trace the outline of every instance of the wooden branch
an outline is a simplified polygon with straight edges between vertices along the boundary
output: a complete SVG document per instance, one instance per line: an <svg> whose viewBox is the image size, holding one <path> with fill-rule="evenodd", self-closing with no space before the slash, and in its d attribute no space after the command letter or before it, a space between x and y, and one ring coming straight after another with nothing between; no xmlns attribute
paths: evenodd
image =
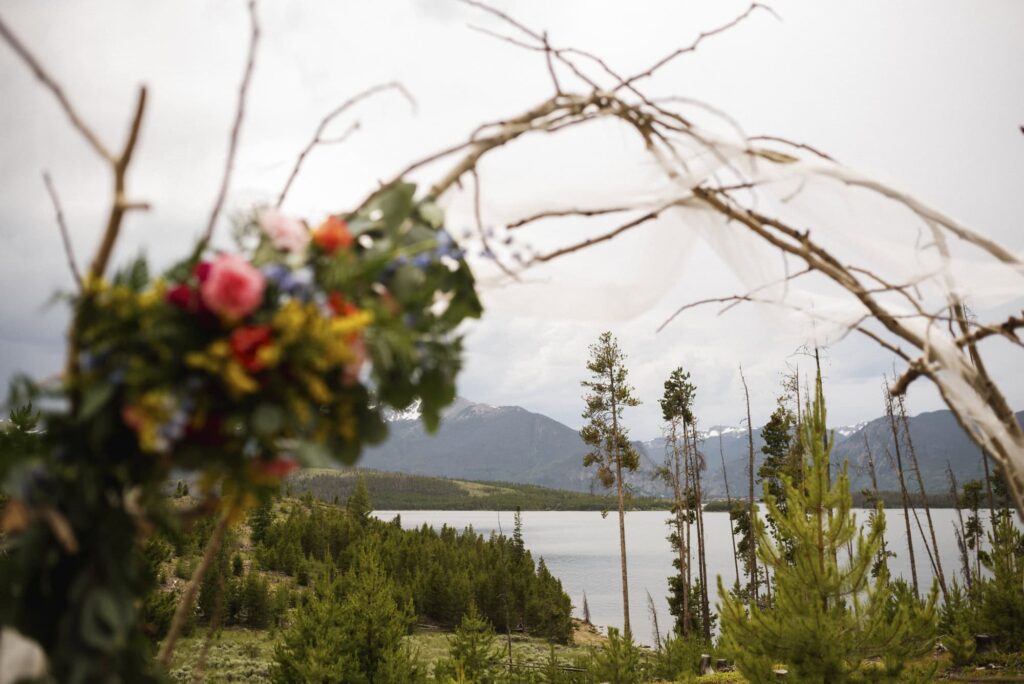
<svg viewBox="0 0 1024 684"><path fill-rule="evenodd" d="M663 211L676 202L647 213L640 217L624 224L606 233L536 257L532 261L541 263L549 261L562 256L588 248L600 243L613 239L621 234L659 217Z"/></svg>
<svg viewBox="0 0 1024 684"><path fill-rule="evenodd" d="M955 340L956 345L962 348L992 336L1003 336L1015 344L1023 346L1021 339L1016 335L1016 330L1024 327L1024 311L1021 316L1012 316L1000 324L988 325L983 325L968 333L963 334Z"/></svg>
<svg viewBox="0 0 1024 684"><path fill-rule="evenodd" d="M254 69L256 51L260 36L260 29L256 7L256 0L248 0L248 11L251 23L250 44L244 74L238 92L236 113L229 140L228 151L220 187L205 230L202 239L203 243L208 243L212 237L215 225L224 203L230 183L234 165L241 126L245 115L245 108L249 87Z"/></svg>
<svg viewBox="0 0 1024 684"><path fill-rule="evenodd" d="M51 77L27 48L14 34L0 17L0 35L11 47L15 52L28 66L39 81L53 93L73 126L86 140L96 153L111 164L115 163L115 157L99 139L95 132L86 124L71 104L60 85Z"/></svg>
<svg viewBox="0 0 1024 684"><path fill-rule="evenodd" d="M676 50L658 61L646 70L636 74L624 80L616 87L615 91L630 86L637 81L649 77L666 64L684 54L695 52L704 40L729 30L743 21L759 8L774 14L769 6L756 2L752 2L745 11L730 21L714 29L700 33L695 41L687 46Z"/></svg>
<svg viewBox="0 0 1024 684"><path fill-rule="evenodd" d="M307 157L317 145L329 143L323 136L328 125L339 116L361 101L387 90L396 90L408 100L415 114L417 107L416 101L404 86L398 82L389 82L371 87L350 98L323 117L309 142L298 155L293 168L285 184L280 193L275 206L280 209L290 188L298 174L303 163ZM359 122L355 122L341 137L330 141L331 142L342 142L359 127Z"/></svg>
<svg viewBox="0 0 1024 684"><path fill-rule="evenodd" d="M44 171L42 175L48 192L54 207L57 222L66 258L72 275L80 292L83 288L83 281L77 265L64 216L60 202L54 186L48 172Z"/></svg>
<svg viewBox="0 0 1024 684"><path fill-rule="evenodd" d="M125 195L125 179L138 139L147 99L147 89L143 86L139 90L135 112L129 131L128 137L121 155L113 161L114 179L114 200L112 204L106 228L89 270L89 285L102 277L108 263L126 211L138 208L148 208L148 205L127 201Z"/></svg>
<svg viewBox="0 0 1024 684"><path fill-rule="evenodd" d="M487 236L487 232L482 219L480 196L480 183L479 176L475 168L470 168L470 174L473 179L473 204L475 221L485 256L489 256L504 274L515 280L519 280L518 274L514 272L505 265L498 255L491 247Z"/></svg>
<svg viewBox="0 0 1024 684"><path fill-rule="evenodd" d="M520 228L534 222L550 218L566 217L570 216L581 217L589 217L605 215L613 213L622 213L636 209L636 207L626 206L614 207L591 209L573 208L558 210L553 210L543 211L515 221L506 225L506 229L512 230Z"/></svg>
<svg viewBox="0 0 1024 684"><path fill-rule="evenodd" d="M220 548L228 526L231 510L227 509L222 514L211 535L204 552L203 558L193 573L177 606L167 635L162 644L158 654L158 659L165 668L169 668L176 644L189 615L193 608L195 598L202 580Z"/></svg>

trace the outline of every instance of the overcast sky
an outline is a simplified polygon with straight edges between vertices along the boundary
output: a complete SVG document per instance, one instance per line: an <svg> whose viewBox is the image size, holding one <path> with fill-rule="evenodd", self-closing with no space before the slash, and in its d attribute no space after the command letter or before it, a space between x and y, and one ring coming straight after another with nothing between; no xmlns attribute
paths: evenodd
<svg viewBox="0 0 1024 684"><path fill-rule="evenodd" d="M747 132L789 136L828 151L844 163L903 188L1019 252L1024 248L1024 40L1024 3L1016 0L893 2L772 2L780 21L763 12L672 66L654 87L660 92L699 98L731 113ZM260 5L263 36L228 210L240 210L275 196L299 151L325 112L355 92L380 82L399 79L419 100L417 114L398 96L384 95L337 125L339 132L358 117L363 129L344 145L315 151L291 194L287 209L315 220L327 211L343 211L411 160L463 138L480 122L516 114L551 94L544 61L468 29L468 23L498 29L492 18L450 0L265 2ZM120 145L137 83L150 86L148 115L130 178L131 196L152 202L152 212L130 214L116 255L121 261L144 249L158 266L182 255L205 223L220 176L248 34L243 0L181 1L5 0L0 13L61 82L81 112L112 148ZM737 365L743 363L751 387L754 423L762 424L770 412L787 362L809 369L808 357L793 354L804 340L770 312L747 307L716 318L713 310L693 311L657 335L656 326L682 302L730 293L739 286L707 248L680 238L671 244L649 244L649 262L621 264L636 280L648 267L675 284L633 318L629 285L565 316L539 297L533 311L497 305L468 330L468 351L459 393L477 402L520 405L578 427L587 346L603 329L613 330L629 357L632 380L645 404L629 416L634 437L650 438L658 434L660 385L674 366L687 366L698 386L697 411L703 425L738 424L744 414ZM72 285L40 173L49 169L59 189L80 262L95 248L109 195L108 173L69 126L55 103L5 45L0 47L0 355L0 381L19 371L46 376L59 370L66 311L45 305L52 292ZM532 26L548 30L553 41L597 52L622 71L636 71L739 13L747 4L721 1L620 2L496 2ZM881 374L891 369L891 357L853 336L826 350L824 361L831 418L838 426L872 418L881 413ZM1002 348L992 348L995 367L1017 409L1024 405L1019 368ZM921 383L909 396L913 413L942 407L935 393ZM613 140L604 159L609 176L620 172Z"/></svg>

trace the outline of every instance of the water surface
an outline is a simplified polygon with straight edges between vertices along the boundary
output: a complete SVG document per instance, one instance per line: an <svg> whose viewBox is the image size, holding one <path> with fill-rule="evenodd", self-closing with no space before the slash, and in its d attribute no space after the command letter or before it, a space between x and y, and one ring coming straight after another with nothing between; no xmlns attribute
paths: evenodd
<svg viewBox="0 0 1024 684"><path fill-rule="evenodd" d="M579 511L525 511L522 515L524 541L535 560L543 557L552 573L561 580L574 605L574 615L581 618L584 592L590 609L591 619L596 625L622 627L623 619L617 516L613 511L604 519L599 512ZM675 571L671 565L673 554L667 540L669 512L660 511L637 511L626 513L626 531L631 623L635 638L642 643L653 644L654 632L648 609L647 592L653 598L661 633L669 632L673 622L667 606L668 578ZM400 514L403 528L421 527L424 523L439 529L444 524L460 529L470 526L485 536L500 529L511 535L514 514L510 512L480 511L379 511L374 514L387 521ZM727 587L736 579L728 512L704 514L706 541L706 559L712 593L709 597L713 607L717 602L716 577L721 576ZM960 562L954 535L956 512L950 509L932 510L940 552L940 559L947 578L958 575ZM886 538L889 549L898 555L889 561L892 575L911 578L902 510L888 510ZM922 587L930 586L933 573L911 514L919 581ZM868 511L857 510L858 523L866 521ZM918 513L927 534L923 509Z"/></svg>

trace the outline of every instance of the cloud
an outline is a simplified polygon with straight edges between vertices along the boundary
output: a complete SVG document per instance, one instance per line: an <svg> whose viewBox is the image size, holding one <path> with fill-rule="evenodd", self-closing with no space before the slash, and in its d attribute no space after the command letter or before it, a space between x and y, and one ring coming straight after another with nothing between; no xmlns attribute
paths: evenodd
<svg viewBox="0 0 1024 684"><path fill-rule="evenodd" d="M855 167L881 175L1019 250L1024 250L1024 210L1016 200L1024 159L1016 145L1024 94L1010 86L1024 79L1024 49L1014 29L1024 23L1024 4L1002 3L983 13L921 1L900 4L873 2L772 3L785 22L759 16L672 65L651 92L699 97L732 113L749 133L774 133L813 143ZM321 0L298 3L260 3L264 32L228 213L274 196L323 113L371 84L400 78L420 100L416 118L400 98L382 97L353 112L364 128L345 146L316 150L295 187L287 208L310 216L347 207L410 160L464 138L477 124L519 112L551 92L543 59L468 30L466 22L499 28L493 19L452 2L339 3ZM663 228L558 266L554 286L492 297L492 310L470 330L461 393L477 401L523 405L577 426L587 347L603 329L613 330L630 359L631 377L645 403L629 417L635 437L658 434L657 400L665 377L678 364L690 369L698 385L698 414L703 424L737 424L744 415L737 365L742 362L751 387L755 423L768 418L787 361L809 371L807 358L792 356L804 338L797 322L773 309L747 306L717 317L712 309L689 311L660 334L654 329L682 303L742 289L713 252ZM129 184L132 196L152 202L154 211L129 216L116 257L120 263L144 249L158 266L182 255L203 226L219 180L247 38L244 2L126 3L107 0L7 2L3 16L65 85L83 115L112 146L120 144L137 83L150 84L151 104ZM39 171L49 169L57 181L80 262L86 261L100 236L111 180L56 106L6 47L0 47L0 188L0 360L0 381L20 369L43 375L59 370L66 313L40 308L54 290L71 285ZM574 3L516 3L513 9L525 23L548 29L553 40L599 52L624 72L642 70L662 55L741 11L746 3ZM591 200L613 184L642 188L649 178L632 161L635 141L612 132L594 149L581 137L553 145L546 161L528 167L510 160L490 220L561 192L563 178L585 179ZM867 341L851 337L832 347L824 359L832 416L837 423L852 423L880 413L879 380L892 360ZM923 384L910 395L912 410L938 409L942 402ZM1015 360L1003 347L993 345L993 372L1013 374ZM1008 387L1013 405L1024 405L1024 389ZM427 181L439 172L436 166L418 176Z"/></svg>

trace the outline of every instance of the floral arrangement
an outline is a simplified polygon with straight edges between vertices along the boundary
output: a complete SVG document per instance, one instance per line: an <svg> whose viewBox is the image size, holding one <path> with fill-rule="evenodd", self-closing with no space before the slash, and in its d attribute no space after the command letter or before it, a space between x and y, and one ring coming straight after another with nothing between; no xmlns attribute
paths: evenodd
<svg viewBox="0 0 1024 684"><path fill-rule="evenodd" d="M414 201L414 186L404 183L389 188L356 214L330 216L311 224L267 207L254 212L236 228L237 252L215 252L200 244L192 257L152 279L143 260L137 261L110 281L89 283L77 302L80 366L77 376L81 420L91 425L93 443L117 442L125 458L152 458L167 467L201 469L209 479L246 483L273 482L300 463L321 464L331 459L352 464L365 444L381 441L386 436L385 409L401 409L418 399L427 428L436 427L442 408L454 398L461 343L454 329L463 319L480 314L472 277L459 249L443 228L443 213L431 199Z"/></svg>
<svg viewBox="0 0 1024 684"><path fill-rule="evenodd" d="M10 403L21 407L0 435L0 478L11 497L4 507L0 528L7 538L0 562L0 623L15 625L45 650L51 672L61 681L159 681L161 668L151 657L154 633L139 602L155 582L138 544L155 526L172 532L219 509L221 514L201 563L183 593L160 659L166 666L207 564L229 524L299 464L354 463L364 446L386 438L386 411L404 409L417 400L427 429L437 429L442 409L453 400L461 358L460 323L481 313L473 277L460 249L444 229L444 214L430 196L417 199L412 184L397 182L382 188L357 211L303 221L271 208L257 209L237 222L234 249L218 252L202 239L189 257L154 277L141 257L109 279L87 277L73 297L67 368L60 385L17 382ZM202 491L196 508L181 511L170 504L164 488L171 473L198 472Z"/></svg>

